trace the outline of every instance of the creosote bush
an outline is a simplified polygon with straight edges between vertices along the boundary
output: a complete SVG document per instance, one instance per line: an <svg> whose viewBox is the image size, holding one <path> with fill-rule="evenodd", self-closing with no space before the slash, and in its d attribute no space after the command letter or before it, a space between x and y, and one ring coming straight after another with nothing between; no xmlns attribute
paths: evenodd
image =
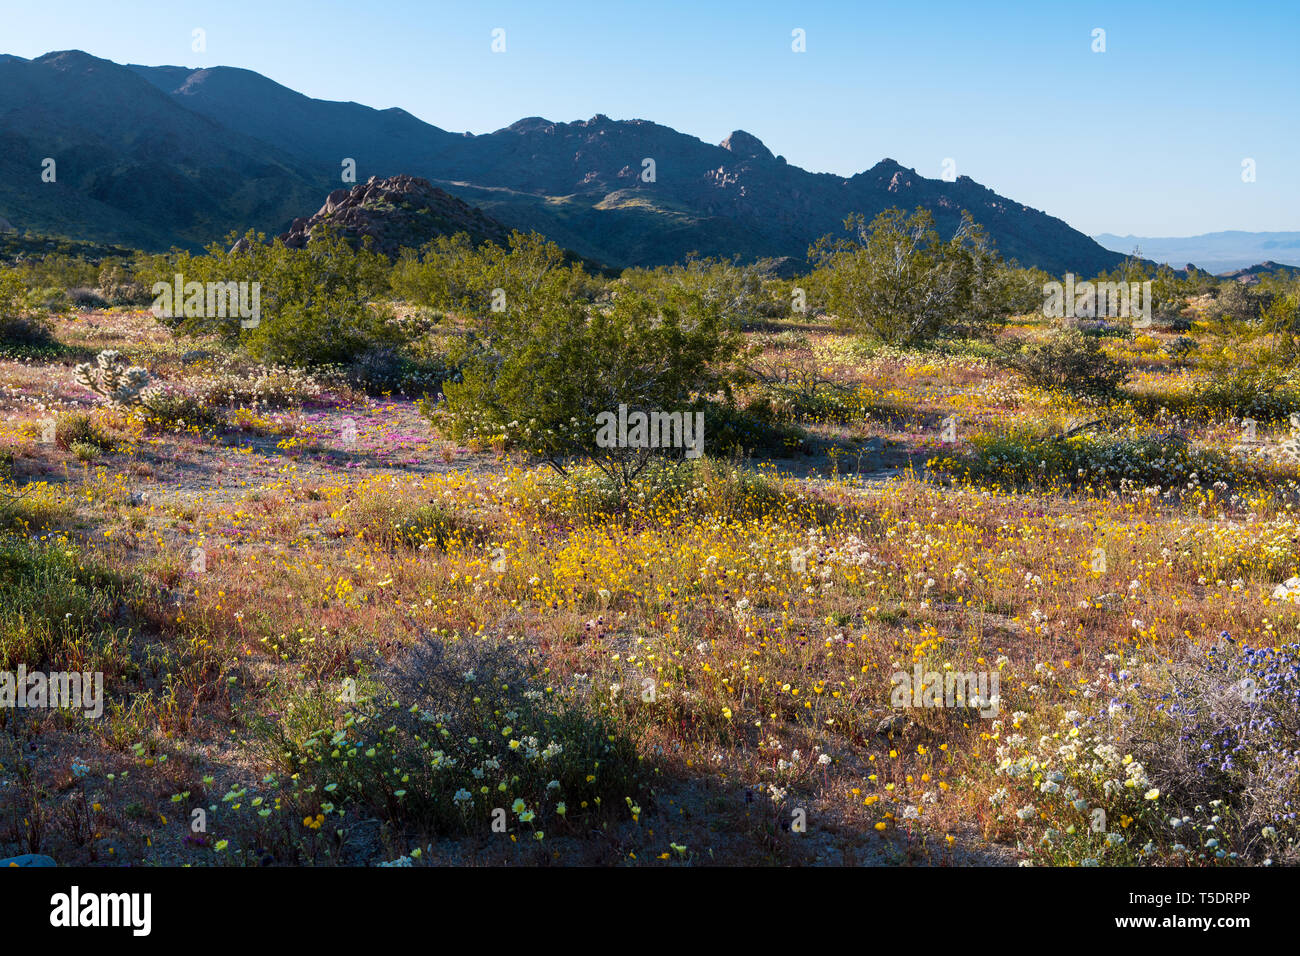
<svg viewBox="0 0 1300 956"><path fill-rule="evenodd" d="M1031 384L1044 389L1055 389L1084 396L1103 397L1114 394L1127 378L1126 368L1108 356L1098 339L1070 327L1052 332L1046 339L1027 343L1005 355L1006 364L1019 373Z"/></svg>

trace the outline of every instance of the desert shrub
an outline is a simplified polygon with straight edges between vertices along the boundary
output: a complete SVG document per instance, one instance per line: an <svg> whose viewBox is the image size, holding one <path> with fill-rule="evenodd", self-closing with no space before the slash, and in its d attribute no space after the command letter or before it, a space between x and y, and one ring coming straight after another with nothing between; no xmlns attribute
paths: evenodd
<svg viewBox="0 0 1300 956"><path fill-rule="evenodd" d="M1300 410L1300 372L1263 368L1218 369L1208 378L1193 384L1189 398L1189 406L1213 414L1252 418L1259 422L1271 423L1286 419L1293 411Z"/></svg>
<svg viewBox="0 0 1300 956"><path fill-rule="evenodd" d="M353 503L348 520L349 529L353 528L365 540L374 542L385 548L415 548L430 547L445 551L451 541L469 541L476 536L472 526L465 525L438 503L414 501L386 493L369 491Z"/></svg>
<svg viewBox="0 0 1300 956"><path fill-rule="evenodd" d="M67 302L73 309L85 309L92 310L105 308L109 303L94 289L86 287L75 287L67 290Z"/></svg>
<svg viewBox="0 0 1300 956"><path fill-rule="evenodd" d="M862 420L866 411L859 392L838 386L832 382L823 380L812 383L797 384L792 381L769 386L774 410L782 410L792 419L822 423L844 424Z"/></svg>
<svg viewBox="0 0 1300 956"><path fill-rule="evenodd" d="M73 306L67 291L59 287L35 287L30 290L27 297L30 304L36 309L51 313L67 313Z"/></svg>
<svg viewBox="0 0 1300 956"><path fill-rule="evenodd" d="M80 461L85 462L89 462L93 461L103 453L104 449L97 444L85 441L78 440L70 443L68 450Z"/></svg>
<svg viewBox="0 0 1300 956"><path fill-rule="evenodd" d="M78 287L93 288L96 284L98 268L82 248L78 254L67 254L63 252L42 252L23 259L14 266L21 272L24 283L30 288L65 290Z"/></svg>
<svg viewBox="0 0 1300 956"><path fill-rule="evenodd" d="M994 482L1012 487L1085 486L1116 488L1124 486L1172 486L1186 484L1194 476L1205 487L1219 480L1234 480L1239 472L1225 454L1207 449L1195 449L1177 435L1152 433L1102 434L1086 432L1066 437L1058 435L1045 436L1031 429L1015 429L973 436L969 452L939 456L928 463L935 471L983 482Z"/></svg>
<svg viewBox="0 0 1300 956"><path fill-rule="evenodd" d="M6 319L0 316L0 353L5 352L23 355L29 355L35 353L47 353L58 348L59 344L55 338L48 323L40 317L28 315Z"/></svg>
<svg viewBox="0 0 1300 956"><path fill-rule="evenodd" d="M206 403L184 389L169 385L151 387L144 393L140 405L146 423L155 428L167 429L180 428L205 428L216 427L225 421L219 408Z"/></svg>
<svg viewBox="0 0 1300 956"><path fill-rule="evenodd" d="M1267 292L1251 288L1249 285L1233 280L1221 284L1211 309L1212 314L1240 322L1256 322L1271 302L1272 296Z"/></svg>
<svg viewBox="0 0 1300 956"><path fill-rule="evenodd" d="M933 215L921 207L910 217L897 208L883 211L868 226L861 215L851 216L844 222L851 238L835 240L828 236L818 241L810 253L818 268L809 279L818 296L835 315L848 326L890 344L913 344L959 328L968 335L975 309L992 309L991 303L975 301L975 276L995 268L982 230L964 212L960 225L950 240L942 241L933 227Z"/></svg>
<svg viewBox="0 0 1300 956"><path fill-rule="evenodd" d="M971 302L967 310L943 330L945 337L989 346L988 339L1005 317L1037 312L1042 308L1044 285L1051 280L1047 273L1038 268L1020 268L1016 264L1003 262L982 240L969 248L973 266Z"/></svg>
<svg viewBox="0 0 1300 956"><path fill-rule="evenodd" d="M410 351L389 347L367 349L347 366L348 376L369 394L380 395L385 393L406 394L418 394L435 391L453 372L441 354L414 354Z"/></svg>
<svg viewBox="0 0 1300 956"><path fill-rule="evenodd" d="M1186 360L1197 347L1196 341L1188 336L1181 335L1162 346L1164 350L1173 360L1181 362Z"/></svg>
<svg viewBox="0 0 1300 956"><path fill-rule="evenodd" d="M28 296L27 289L18 273L11 269L0 268L0 352L9 351L20 353L47 350L58 346L46 320L32 313L27 304Z"/></svg>
<svg viewBox="0 0 1300 956"><path fill-rule="evenodd" d="M367 249L356 250L326 228L303 249L290 249L278 240L268 245L252 231L229 250L214 242L201 257L185 252L149 258L138 274L168 302L175 275L180 274L185 282L249 282L251 312L252 283L257 283L259 315L255 324L232 308L224 315L208 315L206 305L194 314L184 314L184 303L172 303L171 316L159 316L181 335L214 335L229 346L240 345L256 360L274 364L313 366L342 363L371 347L400 344L405 337L386 306L372 304L371 298L387 289L387 260Z"/></svg>
<svg viewBox="0 0 1300 956"><path fill-rule="evenodd" d="M1251 299L1249 289L1234 283L1222 292L1226 295L1233 289L1242 288L1247 304L1229 303L1233 311L1220 309L1197 325L1205 335L1205 342L1197 353L1197 364L1206 376L1193 387L1193 400L1209 411L1251 417L1261 421L1274 421L1285 417L1300 407L1300 296L1285 294L1271 296L1265 305L1262 299Z"/></svg>
<svg viewBox="0 0 1300 956"><path fill-rule="evenodd" d="M329 714L312 721L309 709L287 729L286 740L276 743L287 769L320 788L316 799L324 818L378 818L407 846L442 836L491 833L494 811L503 810L510 834L519 834L520 845L535 845L560 832L582 832L604 820L633 818L644 791L635 744L612 718L542 691L544 684L505 649L425 639L383 679L384 695L363 699L341 716Z"/></svg>
<svg viewBox="0 0 1300 956"><path fill-rule="evenodd" d="M696 297L708 307L714 308L725 321L738 325L757 318L770 318L791 315L791 296L778 297L774 292L775 286L764 282L762 271L756 266L740 266L737 261L689 256L684 263L650 269L628 269L610 289L614 297L625 294L641 295L658 302L666 301L671 294L684 294Z"/></svg>
<svg viewBox="0 0 1300 956"><path fill-rule="evenodd" d="M567 263L564 251L537 233L525 234L515 231L504 248L489 242L475 248L466 233L438 237L417 251L404 250L391 271L391 290L403 300L445 313L485 318L503 309L516 315L526 314L550 301L587 302L595 291L590 278L577 263Z"/></svg>
<svg viewBox="0 0 1300 956"><path fill-rule="evenodd" d="M774 479L736 462L711 458L679 461L656 460L650 463L631 488L592 466L575 467L566 480L551 474L520 492L547 521L568 524L596 524L611 520L652 520L655 516L669 520L680 513L682 502L689 501L692 511L729 519L761 519L794 507L795 503Z"/></svg>
<svg viewBox="0 0 1300 956"><path fill-rule="evenodd" d="M1182 323L1181 314L1187 306L1188 288L1186 283L1178 278L1170 266L1163 264L1158 266L1151 285L1152 303L1154 316L1171 323Z"/></svg>
<svg viewBox="0 0 1300 956"><path fill-rule="evenodd" d="M121 262L110 260L102 263L98 277L98 291L109 304L116 306L133 306L149 304L152 300L147 287L135 277L127 265Z"/></svg>
<svg viewBox="0 0 1300 956"><path fill-rule="evenodd" d="M197 401L206 406L247 406L265 408L293 408L321 399L326 390L322 379L330 370L320 369L310 372L290 367L276 366L260 366L241 373L232 369L222 369L211 374L190 379L187 383L187 388Z"/></svg>
<svg viewBox="0 0 1300 956"><path fill-rule="evenodd" d="M1033 853L1039 861L1056 865L1163 863L1169 865L1295 864L1300 858L1300 832L1293 806L1300 797L1300 767L1296 759L1300 686L1300 644L1256 648L1236 643L1225 631L1214 647L1191 650L1174 661L1146 662L1109 655L1101 676L1101 706L1087 702L1063 714L1056 729L1072 742L1062 751L1051 736L1039 736L1039 747L1050 741L1052 753L1029 746L1023 755L1004 745L999 751L1008 781L1042 781L1023 809L1043 833Z"/></svg>
<svg viewBox="0 0 1300 956"><path fill-rule="evenodd" d="M318 366L339 363L376 344L400 342L400 336L387 319L385 307L373 307L367 302L349 297L346 292L304 301L280 302L272 318L263 320L246 338L245 347L250 355L262 362L299 366Z"/></svg>
<svg viewBox="0 0 1300 956"><path fill-rule="evenodd" d="M79 412L70 412L57 417L55 427L55 442L58 447L73 451L80 457L82 453L88 453L91 458L111 452L114 446L114 440L94 424L89 415ZM80 447L79 453L74 445Z"/></svg>
<svg viewBox="0 0 1300 956"><path fill-rule="evenodd" d="M1168 745L1152 749L1148 761L1158 783L1167 780L1169 790L1180 797L1185 809L1219 799L1225 802L1226 825L1216 829L1227 836L1225 853L1235 846L1247 857L1276 856L1279 848L1292 862L1300 858L1300 829L1293 809L1300 797L1300 765L1297 761L1297 742L1300 738L1300 643L1253 647L1236 642L1225 631L1222 643L1173 671L1170 681L1176 689L1164 712L1175 726L1164 738Z"/></svg>
<svg viewBox="0 0 1300 956"><path fill-rule="evenodd" d="M785 456L798 448L804 439L804 433L790 422L784 410L765 395L756 395L745 401L710 401L702 404L705 429L705 448L710 454L724 456Z"/></svg>
<svg viewBox="0 0 1300 956"><path fill-rule="evenodd" d="M467 343L459 380L444 383L445 406L423 405L424 411L459 442L501 442L542 459L563 473L569 460L580 457L625 482L633 480L655 454L684 455L685 449L654 449L643 447L602 447L599 441L602 415L616 414L621 404L634 411L692 414L698 407L698 395L728 393L740 373L735 361L742 344L740 335L697 296L672 291L662 303L630 294L618 296L607 308L591 308L562 300L550 300L525 313L503 312L480 338Z"/></svg>
<svg viewBox="0 0 1300 956"><path fill-rule="evenodd" d="M1068 328L1054 331L1043 340L1028 343L1006 356L1006 365L1020 373L1031 385L1089 396L1105 396L1114 393L1127 377L1127 369L1106 355L1099 342L1085 336L1075 329Z"/></svg>

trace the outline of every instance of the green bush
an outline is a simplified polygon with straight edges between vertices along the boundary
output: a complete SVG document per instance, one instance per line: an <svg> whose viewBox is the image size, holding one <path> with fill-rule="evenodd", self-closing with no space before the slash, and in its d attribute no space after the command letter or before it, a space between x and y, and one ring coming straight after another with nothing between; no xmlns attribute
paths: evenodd
<svg viewBox="0 0 1300 956"><path fill-rule="evenodd" d="M489 242L475 248L466 233L438 237L418 251L406 250L391 269L391 290L406 302L461 316L486 318L505 310L516 315L526 315L543 303L553 301L590 302L599 286L577 263L567 263L564 251L537 233L527 234L513 232L505 248Z"/></svg>
<svg viewBox="0 0 1300 956"><path fill-rule="evenodd" d="M224 422L224 417L219 409L203 402L197 397L181 389L171 386L158 386L149 389L142 395L140 406L147 423L156 428L216 427Z"/></svg>
<svg viewBox="0 0 1300 956"><path fill-rule="evenodd" d="M1287 419L1292 412L1300 409L1300 371L1265 368L1218 369L1207 379L1199 381L1191 388L1190 407L1230 416L1254 419L1259 422L1275 422Z"/></svg>
<svg viewBox="0 0 1300 956"><path fill-rule="evenodd" d="M28 307L28 295L26 287L18 273L11 269L0 268L0 350L24 353L51 349L57 346L47 321L31 312Z"/></svg>
<svg viewBox="0 0 1300 956"><path fill-rule="evenodd" d="M920 207L909 217L897 207L882 212L868 226L858 213L844 221L851 238L823 237L809 252L819 267L809 280L821 300L843 323L886 343L909 345L955 331L966 336L1002 304L1002 295L976 294L978 280L995 274L998 262L989 249L983 232L965 212L955 233L948 241L939 239L931 212ZM1007 290L1007 301L1020 298L1010 283Z"/></svg>
<svg viewBox="0 0 1300 956"><path fill-rule="evenodd" d="M388 289L388 265L386 259L366 249L356 250L326 228L303 249L289 249L277 240L269 245L252 231L228 251L214 242L201 257L184 252L152 257L138 274L149 287L171 287L178 273L185 282L258 283L260 313L255 324L232 309L224 316L207 314L183 315L181 306L172 302L172 315L159 317L181 335L215 335L229 346L241 345L255 360L301 367L343 363L372 347L400 345L406 339L387 306L372 304L371 299Z"/></svg>
<svg viewBox="0 0 1300 956"><path fill-rule="evenodd" d="M49 313L66 313L74 307L67 290L57 287L34 287L28 295L29 302L36 308Z"/></svg>
<svg viewBox="0 0 1300 956"><path fill-rule="evenodd" d="M588 307L561 299L541 300L525 312L504 311L466 344L460 379L444 384L445 407L424 409L461 442L502 442L543 459L563 473L569 458L585 459L623 482L630 482L655 455L681 455L684 450L601 447L598 443L600 416L624 405L633 410L690 414L700 407L700 395L729 394L740 373L735 361L743 344L739 334L696 294L672 291L662 303L634 294L619 295L608 307Z"/></svg>
<svg viewBox="0 0 1300 956"><path fill-rule="evenodd" d="M69 449L78 460L84 462L89 462L93 461L103 453L102 447L97 444L85 441L74 441L69 445Z"/></svg>
<svg viewBox="0 0 1300 956"><path fill-rule="evenodd" d="M1256 322L1272 302L1272 296L1266 291L1254 289L1234 279L1221 284L1211 308L1212 314L1241 322Z"/></svg>
<svg viewBox="0 0 1300 956"><path fill-rule="evenodd" d="M683 264L647 269L629 269L612 285L611 294L615 296L631 293L661 302L672 292L693 294L708 306L716 308L724 320L736 324L757 319L789 316L792 312L792 297L788 294L779 294L779 283L765 282L761 269L757 265L741 266L734 260L702 259L690 255Z"/></svg>
<svg viewBox="0 0 1300 956"><path fill-rule="evenodd" d="M1046 389L1054 389L1080 395L1100 397L1114 394L1127 378L1127 369L1106 355L1099 341L1072 328L1053 331L1043 340L1029 343L1006 355L1006 365L1020 373L1030 384Z"/></svg>
<svg viewBox="0 0 1300 956"><path fill-rule="evenodd" d="M970 452L942 456L928 463L935 472L1013 487L1083 486L1117 488L1122 484L1167 487L1185 484L1194 473L1202 487L1241 476L1228 457L1216 451L1192 448L1175 434L1133 433L1124 435L1085 433L1066 437L1058 435L1046 436L1026 428L973 437Z"/></svg>
<svg viewBox="0 0 1300 956"><path fill-rule="evenodd" d="M401 340L396 328L389 323L386 308L372 306L346 292L322 295L303 302L281 302L271 316L264 316L260 324L248 333L243 342L250 356L262 362L299 366L314 366L342 363L358 353L376 345L395 344Z"/></svg>

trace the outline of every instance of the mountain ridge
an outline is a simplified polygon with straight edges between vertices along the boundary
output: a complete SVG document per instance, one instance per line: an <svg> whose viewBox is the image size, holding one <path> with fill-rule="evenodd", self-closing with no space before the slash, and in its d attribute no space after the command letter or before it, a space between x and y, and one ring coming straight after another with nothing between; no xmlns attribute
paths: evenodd
<svg viewBox="0 0 1300 956"><path fill-rule="evenodd" d="M1239 230L1224 230L1186 237L1161 237L1121 236L1109 233L1096 234L1093 239L1111 250L1129 252L1140 245L1143 257L1179 268L1189 262L1214 273L1227 273L1270 262L1296 267L1300 265L1300 231L1276 231L1254 232Z"/></svg>
<svg viewBox="0 0 1300 956"><path fill-rule="evenodd" d="M253 227L275 236L341 185L344 160L355 160L357 180L405 175L423 178L511 228L535 229L579 255L614 266L670 264L692 253L754 260L786 257L803 261L812 242L826 233L841 233L844 218L854 212L870 218L889 206L930 208L942 233L952 233L964 208L985 228L1003 256L1055 272L1096 273L1123 259L1057 218L998 194L963 175L952 182L928 179L889 158L849 177L795 167L743 129L714 144L646 119L615 120L604 114L564 123L532 115L488 134L452 133L418 119L398 106L380 110L359 104L312 99L253 71L237 68L122 65L79 51L57 51L32 60L0 56L0 215L26 230L79 227L87 238L127 241L154 249L170 244L198 246ZM39 159L56 151L77 157L55 191L41 189Z"/></svg>

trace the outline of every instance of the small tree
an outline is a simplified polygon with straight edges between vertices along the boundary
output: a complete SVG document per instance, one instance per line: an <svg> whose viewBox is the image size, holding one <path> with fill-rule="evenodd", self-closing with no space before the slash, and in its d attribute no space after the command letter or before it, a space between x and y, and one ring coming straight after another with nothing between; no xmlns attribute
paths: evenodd
<svg viewBox="0 0 1300 956"><path fill-rule="evenodd" d="M480 320L493 320L504 311L520 316L556 298L580 299L589 279L578 263L568 264L562 249L539 234L515 232L510 235L507 248L487 242L476 248L465 233L435 238L419 251L405 250L392 270L391 287L397 295L410 302Z"/></svg>
<svg viewBox="0 0 1300 956"><path fill-rule="evenodd" d="M659 302L673 290L699 297L707 306L716 307L722 319L734 325L766 315L785 315L790 313L790 297L774 298L764 284L762 271L755 265L739 266L737 258L727 259L699 258L692 252L684 263L652 269L628 269L618 280L617 287L633 290Z"/></svg>
<svg viewBox="0 0 1300 956"><path fill-rule="evenodd" d="M1159 318L1178 320L1187 306L1188 290L1186 282L1179 280L1174 270L1165 263L1157 268L1155 277L1152 281L1152 303L1154 314Z"/></svg>
<svg viewBox="0 0 1300 956"><path fill-rule="evenodd" d="M837 240L825 236L810 249L810 256L818 267L814 278L829 309L850 326L890 344L911 344L927 340L967 318L972 306L978 254L981 266L987 265L984 233L964 211L958 229L948 241L942 241L933 226L933 216L921 206L910 217L895 207L880 213L868 227L860 213L849 216L844 223L851 237Z"/></svg>
<svg viewBox="0 0 1300 956"><path fill-rule="evenodd" d="M704 395L721 390L727 393L739 372L734 361L743 340L701 296L671 290L662 304L636 294L624 294L607 307L590 307L556 298L537 303L526 318L506 312L494 324L491 343L476 338L463 358L461 380L444 384L445 408L425 410L436 419L441 417L456 440L503 441L548 462L558 473L567 474L567 461L577 458L591 462L613 480L625 485L633 482L657 451L646 447L604 447L597 441L600 414L616 412L621 404L633 411L687 414L702 408Z"/></svg>
<svg viewBox="0 0 1300 956"><path fill-rule="evenodd" d="M1002 261L987 244L981 241L972 245L970 251L972 259L971 295L969 308L945 331L970 335L986 335L995 330L997 324L1010 315L1021 315L1038 311L1042 306L1044 285L1051 279L1047 273L1037 268L1020 268L1015 264Z"/></svg>
<svg viewBox="0 0 1300 956"><path fill-rule="evenodd" d="M1221 284L1211 309L1211 315L1245 323L1256 323L1273 298L1269 293L1254 289L1242 282L1231 280Z"/></svg>

